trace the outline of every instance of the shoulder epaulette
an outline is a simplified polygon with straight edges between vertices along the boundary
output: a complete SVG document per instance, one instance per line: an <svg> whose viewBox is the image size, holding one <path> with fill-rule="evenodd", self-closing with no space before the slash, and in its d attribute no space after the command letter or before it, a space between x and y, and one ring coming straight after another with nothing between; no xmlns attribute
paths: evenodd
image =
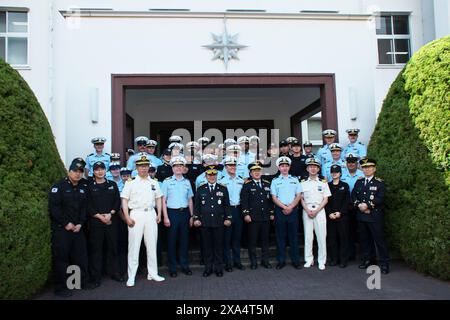
<svg viewBox="0 0 450 320"><path fill-rule="evenodd" d="M375 181L376 180L380 182L384 182L383 181L381 178L377 177L375 177Z"/></svg>
<svg viewBox="0 0 450 320"><path fill-rule="evenodd" d="M216 183L219 184L221 186L225 187L227 186L219 182Z"/></svg>
<svg viewBox="0 0 450 320"><path fill-rule="evenodd" d="M92 153L88 155L88 157L94 155L94 153Z"/></svg>
<svg viewBox="0 0 450 320"><path fill-rule="evenodd" d="M132 177L132 178L127 181L130 181L135 180L136 177Z"/></svg>
<svg viewBox="0 0 450 320"><path fill-rule="evenodd" d="M206 182L204 182L204 181L200 183L199 186L200 187L208 183Z"/></svg>
<svg viewBox="0 0 450 320"><path fill-rule="evenodd" d="M109 156L111 155L108 153L104 153Z"/></svg>
<svg viewBox="0 0 450 320"><path fill-rule="evenodd" d="M155 177L151 179L155 180L153 181L157 181L159 180Z"/></svg>
<svg viewBox="0 0 450 320"><path fill-rule="evenodd" d="M239 178L245 180L242 176L238 175Z"/></svg>
<svg viewBox="0 0 450 320"><path fill-rule="evenodd" d="M244 183L246 184L251 182L253 180L248 178L247 178Z"/></svg>
<svg viewBox="0 0 450 320"><path fill-rule="evenodd" d="M165 178L165 180L168 180L172 178L172 176Z"/></svg>
<svg viewBox="0 0 450 320"><path fill-rule="evenodd" d="M320 180L324 183L328 183L329 182L325 179Z"/></svg>
<svg viewBox="0 0 450 320"><path fill-rule="evenodd" d="M362 176L358 177L358 180L365 179L363 178L365 177Z"/></svg>
<svg viewBox="0 0 450 320"><path fill-rule="evenodd" d="M306 182L306 179L300 179L300 182Z"/></svg>
<svg viewBox="0 0 450 320"><path fill-rule="evenodd" d="M263 182L270 183L268 180L262 179Z"/></svg>

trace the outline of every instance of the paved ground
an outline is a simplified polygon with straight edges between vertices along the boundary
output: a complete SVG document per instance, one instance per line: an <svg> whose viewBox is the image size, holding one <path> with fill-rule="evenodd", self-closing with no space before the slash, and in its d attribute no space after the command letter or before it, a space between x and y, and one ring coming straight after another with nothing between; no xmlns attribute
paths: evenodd
<svg viewBox="0 0 450 320"><path fill-rule="evenodd" d="M93 290L78 290L70 299L74 300L81 299L93 300L100 299L124 299L139 300L143 299L182 300L190 299L197 300L234 300L323 299L327 300L332 299L441 299L450 300L450 283L422 275L408 268L403 262L395 261L391 263L391 274L381 276L381 290L367 290L366 282L369 275L363 270L359 270L356 262L350 263L347 268L329 267L324 271L319 271L315 265L314 268L297 270L288 264L283 270L267 270L260 267L255 271L248 268L244 271L235 270L230 273L225 272L224 278L217 278L214 274L207 278L202 277L203 269L199 267L193 268L194 275L189 276L179 273L178 278L168 278L168 269L160 268L160 274L166 277L166 281L158 283L146 280L145 276L141 275L136 278L136 287L128 288L123 284L105 278L101 287ZM57 299L49 289L35 298L37 299Z"/></svg>

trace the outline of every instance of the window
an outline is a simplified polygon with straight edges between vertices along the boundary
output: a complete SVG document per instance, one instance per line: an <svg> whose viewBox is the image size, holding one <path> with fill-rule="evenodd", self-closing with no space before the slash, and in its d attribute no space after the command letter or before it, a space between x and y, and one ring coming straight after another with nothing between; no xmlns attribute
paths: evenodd
<svg viewBox="0 0 450 320"><path fill-rule="evenodd" d="M322 133L322 124L321 111L312 116L307 119L303 120L300 125L301 127L302 142L309 141L313 144L313 152L316 153L319 148L323 146Z"/></svg>
<svg viewBox="0 0 450 320"><path fill-rule="evenodd" d="M379 64L387 65L404 64L410 59L410 41L409 20L409 16L404 14L382 14L376 17L376 30L378 46L378 52Z"/></svg>
<svg viewBox="0 0 450 320"><path fill-rule="evenodd" d="M27 12L4 11L0 11L0 57L12 65L28 65L28 19Z"/></svg>

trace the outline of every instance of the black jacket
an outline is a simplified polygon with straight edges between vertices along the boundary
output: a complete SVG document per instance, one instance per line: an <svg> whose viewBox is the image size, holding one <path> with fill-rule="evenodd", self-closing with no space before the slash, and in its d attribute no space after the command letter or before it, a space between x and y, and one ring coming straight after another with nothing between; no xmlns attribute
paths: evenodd
<svg viewBox="0 0 450 320"><path fill-rule="evenodd" d="M121 201L120 198L120 194L116 183L112 181L106 180L104 183L100 184L93 182L88 186L88 199L87 212L89 217L93 218L91 222L97 223L97 222L103 225L102 222L92 216L98 213L110 213L113 209L116 213L112 215L114 217L118 215L120 208Z"/></svg>
<svg viewBox="0 0 450 320"><path fill-rule="evenodd" d="M384 201L385 193L385 185L383 181L377 177L373 177L370 181L367 186L364 186L366 178L362 177L356 181L354 188L351 195L353 204L357 211L357 220L365 222L376 222L382 220L383 216ZM370 214L362 213L357 206L361 203L365 203L369 206Z"/></svg>
<svg viewBox="0 0 450 320"><path fill-rule="evenodd" d="M332 181L328 183L332 196L328 198L327 206L325 207L328 219L333 222L338 221L347 217L348 209L348 205L350 202L350 197L349 186L346 182L339 181L338 185L334 185ZM341 217L337 219L333 220L329 219L329 214L333 213L336 212L341 212Z"/></svg>
<svg viewBox="0 0 450 320"><path fill-rule="evenodd" d="M49 195L49 210L52 228L64 228L69 223L76 225L85 223L87 218L86 214L87 202L87 187L85 183L81 184L73 185L69 178L67 176L52 186Z"/></svg>
<svg viewBox="0 0 450 320"><path fill-rule="evenodd" d="M159 182L163 182L166 178L170 177L173 175L173 171L171 166L168 164L165 163L157 167L156 178Z"/></svg>
<svg viewBox="0 0 450 320"><path fill-rule="evenodd" d="M218 183L215 184L215 188L211 194L208 182L198 187L195 195L194 216L194 221L199 220L201 221L203 227L223 227L224 220L232 220L231 210L228 191L226 187Z"/></svg>
<svg viewBox="0 0 450 320"><path fill-rule="evenodd" d="M305 164L306 159L309 159L304 155L299 156L301 157L295 157L291 155L290 158L292 162L290 167L289 174L300 178L301 177L308 175L308 173L306 170L306 162Z"/></svg>
<svg viewBox="0 0 450 320"><path fill-rule="evenodd" d="M244 184L240 194L241 200L242 212L244 216L249 215L253 221L259 222L260 221L268 221L271 215L274 215L274 203L273 203L270 191L270 182L263 179L261 180L262 188L261 188L255 183L253 179L248 179Z"/></svg>

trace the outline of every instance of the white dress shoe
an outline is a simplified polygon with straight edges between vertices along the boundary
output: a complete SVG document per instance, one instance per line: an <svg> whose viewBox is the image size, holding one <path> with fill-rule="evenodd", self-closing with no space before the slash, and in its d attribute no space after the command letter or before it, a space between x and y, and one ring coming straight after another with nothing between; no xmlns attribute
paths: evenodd
<svg viewBox="0 0 450 320"><path fill-rule="evenodd" d="M325 270L325 265L323 264L319 264L319 270Z"/></svg>
<svg viewBox="0 0 450 320"><path fill-rule="evenodd" d="M134 287L135 285L135 281L133 280L128 280L126 284L127 287Z"/></svg>
<svg viewBox="0 0 450 320"><path fill-rule="evenodd" d="M307 262L304 264L304 268L310 268L314 263L314 261L309 261L311 262Z"/></svg>
<svg viewBox="0 0 450 320"><path fill-rule="evenodd" d="M165 278L158 275L150 276L149 274L147 278L149 280L153 280L157 282L160 282L165 280Z"/></svg>

